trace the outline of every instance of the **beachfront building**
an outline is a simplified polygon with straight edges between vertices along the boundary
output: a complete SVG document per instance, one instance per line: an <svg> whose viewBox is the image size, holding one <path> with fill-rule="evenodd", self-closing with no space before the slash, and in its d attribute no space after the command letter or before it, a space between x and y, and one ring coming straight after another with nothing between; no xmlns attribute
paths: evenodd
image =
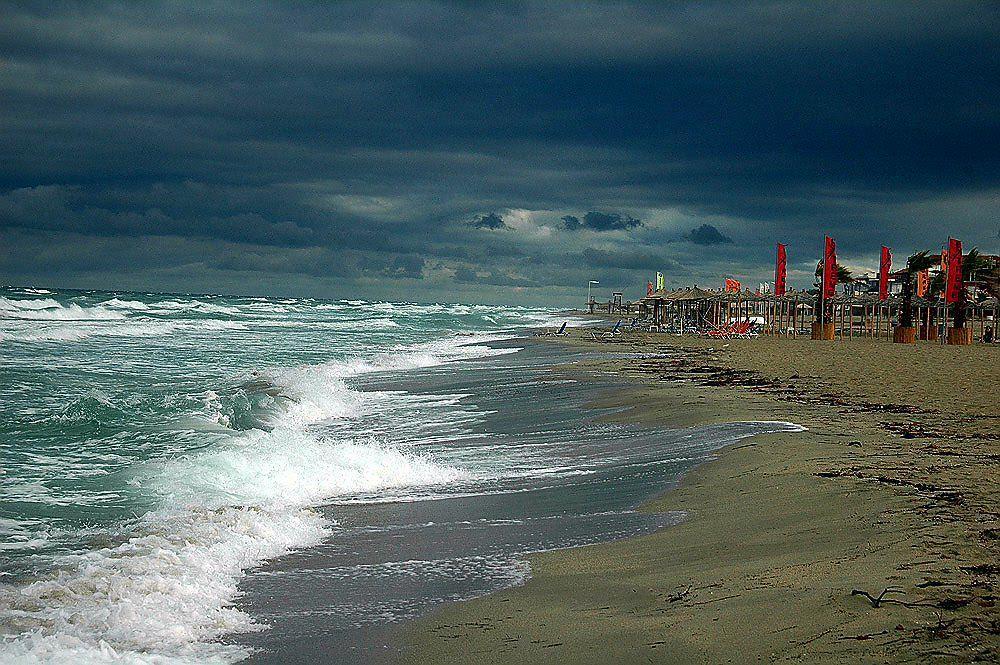
<svg viewBox="0 0 1000 665"><path fill-rule="evenodd" d="M861 297L867 295L877 295L879 292L879 279L877 274L870 273L866 273L856 277L850 282L843 284L843 293L849 297ZM905 279L905 271L899 271L890 274L888 282L888 292L890 296L901 295L903 290L903 286Z"/></svg>

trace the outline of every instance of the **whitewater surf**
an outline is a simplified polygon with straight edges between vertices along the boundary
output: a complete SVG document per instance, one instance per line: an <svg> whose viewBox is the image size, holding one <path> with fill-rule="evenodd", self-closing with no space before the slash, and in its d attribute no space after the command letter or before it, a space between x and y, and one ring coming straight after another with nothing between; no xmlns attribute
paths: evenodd
<svg viewBox="0 0 1000 665"><path fill-rule="evenodd" d="M438 605L518 583L530 574L526 553L640 534L678 518L636 514L633 507L720 445L781 424L703 428L696 432L659 432L593 423L579 414L603 386L553 379L546 370L573 357L551 348L524 348L531 327L561 323L550 311L514 307L9 289L0 292L0 369L4 395L0 426L0 662L228 662L322 657L335 648L342 662L364 662L390 645L386 628Z"/></svg>

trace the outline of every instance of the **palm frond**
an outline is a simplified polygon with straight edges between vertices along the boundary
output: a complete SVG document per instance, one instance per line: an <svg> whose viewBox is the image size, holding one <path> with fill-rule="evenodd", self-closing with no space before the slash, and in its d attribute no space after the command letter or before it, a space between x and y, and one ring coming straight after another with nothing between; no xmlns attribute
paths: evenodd
<svg viewBox="0 0 1000 665"><path fill-rule="evenodd" d="M906 271L916 273L932 267L938 263L937 257L929 255L928 251L924 250L916 253L910 256L907 261Z"/></svg>
<svg viewBox="0 0 1000 665"><path fill-rule="evenodd" d="M963 257L962 262L962 266L963 280L969 281L973 274L980 271L985 270L989 267L988 263L980 253L977 248L973 248L968 254Z"/></svg>
<svg viewBox="0 0 1000 665"><path fill-rule="evenodd" d="M838 283L845 283L855 281L851 270L842 265L837 264L837 279ZM814 274L817 280L822 278L824 267L824 263L821 259L818 263Z"/></svg>
<svg viewBox="0 0 1000 665"><path fill-rule="evenodd" d="M931 280L928 289L928 294L934 297L936 297L945 291L946 274L939 270Z"/></svg>

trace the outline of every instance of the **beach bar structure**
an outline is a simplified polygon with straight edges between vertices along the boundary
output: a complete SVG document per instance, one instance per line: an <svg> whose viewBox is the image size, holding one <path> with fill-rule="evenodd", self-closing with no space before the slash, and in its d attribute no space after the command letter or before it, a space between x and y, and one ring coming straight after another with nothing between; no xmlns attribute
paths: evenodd
<svg viewBox="0 0 1000 665"><path fill-rule="evenodd" d="M789 290L785 295L757 294L746 290L729 292L694 287L657 291L638 301L638 313L641 320L657 330L680 333L700 331L749 320L757 323L761 334L796 336L809 333L812 323L818 320L816 296L807 292ZM830 318L825 322L834 324L835 337L864 337L892 339L894 326L898 325L903 306L901 295L892 295L882 302L876 294L846 294L840 293L827 301ZM921 340L937 340L943 328L953 325L952 309L937 299L913 298L913 318ZM1000 306L994 297L968 302L966 325L974 339L983 339L989 329L993 339L998 339Z"/></svg>
<svg viewBox="0 0 1000 665"><path fill-rule="evenodd" d="M639 316L655 327L681 333L689 331L693 332L708 327L719 327L746 320L768 323L772 309L768 298L749 291L728 292L702 289L696 286L670 291L665 290L654 292L639 301ZM811 314L812 308L804 298L801 306ZM803 317L799 315L796 320Z"/></svg>
<svg viewBox="0 0 1000 665"><path fill-rule="evenodd" d="M832 315L827 322L833 324L836 338L863 337L893 339L893 329L900 322L903 306L903 297L895 295L882 302L876 295L870 294L852 296L838 294L829 300ZM953 310L939 299L914 298L912 302L913 320L918 332L917 339L933 341L938 340L942 330L953 325ZM989 329L995 340L998 330L998 303L994 298L981 301L968 303L966 327L974 339L982 339ZM806 319L790 326L787 316L773 315L770 325L765 327L765 332L773 334L801 334L808 331L812 322L818 320L813 311Z"/></svg>
<svg viewBox="0 0 1000 665"><path fill-rule="evenodd" d="M680 333L698 330L708 311L715 292L700 289L697 286L670 291L664 290L655 291L639 301L640 318L650 320L651 324L659 328L666 328Z"/></svg>

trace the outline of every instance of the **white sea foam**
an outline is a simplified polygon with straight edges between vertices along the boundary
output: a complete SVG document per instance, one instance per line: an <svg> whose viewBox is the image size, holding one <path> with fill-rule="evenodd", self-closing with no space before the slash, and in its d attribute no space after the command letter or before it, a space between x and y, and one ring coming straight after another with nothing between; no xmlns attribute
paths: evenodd
<svg viewBox="0 0 1000 665"><path fill-rule="evenodd" d="M20 588L0 587L0 617L22 634L0 641L0 662L147 663L234 662L248 655L242 648L217 642L222 635L260 629L251 617L231 606L244 571L295 548L313 545L329 534L329 523L309 508L334 498L462 482L469 474L376 441L322 440L306 428L309 422L361 412L367 399L382 399L384 394L352 391L344 379L373 372L431 366L454 360L512 352L482 345L489 337L453 338L406 347L376 356L276 371L271 379L295 400L276 419L276 429L218 435L209 447L160 462L148 462L135 472L132 484L156 498L159 506L125 528L118 545L62 558L58 574ZM209 390L202 399L207 410L218 410L220 396Z"/></svg>
<svg viewBox="0 0 1000 665"><path fill-rule="evenodd" d="M393 320L388 318L381 318L377 319L367 319L348 321L344 321L322 322L329 327L346 330L383 330L395 328L399 328L400 324Z"/></svg>
<svg viewBox="0 0 1000 665"><path fill-rule="evenodd" d="M50 298L23 300L14 300L4 297L0 297L0 311L13 311L40 310L58 308L62 306L55 300Z"/></svg>
<svg viewBox="0 0 1000 665"><path fill-rule="evenodd" d="M129 310L146 311L150 309L149 305L141 301L123 300L117 298L113 298L101 304L104 306Z"/></svg>
<svg viewBox="0 0 1000 665"><path fill-rule="evenodd" d="M447 483L466 477L464 473L452 468L439 466L418 455L408 454L378 442L326 441L300 430L283 429L269 432L255 430L195 454L174 459L166 463L149 480L138 479L163 497L166 503L198 506L210 510L232 505L248 505L271 511L311 505L334 496L392 488Z"/></svg>
<svg viewBox="0 0 1000 665"><path fill-rule="evenodd" d="M213 642L224 634L261 628L249 616L231 606L243 571L292 549L318 543L328 532L327 522L308 507L335 496L408 486L447 483L463 478L464 473L377 443L328 442L297 430L252 431L199 452L149 466L138 473L134 482L160 495L162 508L149 512L130 529L130 536L119 545L65 558L59 574L19 589L0 590L0 605L9 605L8 619L29 632L0 643L0 659L4 662L232 662L247 655L242 649Z"/></svg>
<svg viewBox="0 0 1000 665"><path fill-rule="evenodd" d="M57 319L50 321L33 321L30 325L14 327L9 325L16 322L0 320L0 324L6 324L6 328L0 331L0 341L39 342L74 342L93 337L150 337L171 334L179 325L173 322L151 321L127 321L117 318L96 321L82 321L78 323L56 323Z"/></svg>
<svg viewBox="0 0 1000 665"><path fill-rule="evenodd" d="M223 634L258 629L249 616L229 606L236 593L236 583L244 570L294 547L319 541L327 531L320 515L308 511L268 512L253 508L228 507L212 511L157 511L146 515L137 527L137 534L118 546L65 558L66 569L55 576L6 593L16 623L38 627L19 638L0 643L0 658L5 662L108 663L235 661L247 655L243 649L210 642Z"/></svg>
<svg viewBox="0 0 1000 665"><path fill-rule="evenodd" d="M192 311L206 313L233 315L239 314L239 309L236 307L231 307L209 303L198 300L193 300L185 302L181 302L176 300L164 300L152 304L150 308L172 311Z"/></svg>
<svg viewBox="0 0 1000 665"><path fill-rule="evenodd" d="M14 300L0 297L0 319L6 318L44 321L49 320L107 320L124 319L125 315L100 306L92 307L82 307L74 302L65 306L52 299Z"/></svg>
<svg viewBox="0 0 1000 665"><path fill-rule="evenodd" d="M357 433L353 440L323 439L312 425L325 420L365 415L376 400L382 408L389 394L353 390L353 380L361 375L436 366L447 362L511 353L517 349L495 349L485 344L503 335L454 336L426 344L401 345L381 353L261 373L282 398L272 405L268 428L237 432L225 429L224 402L229 397L207 390L190 419L211 422L212 429L191 429L205 448L128 469L133 489L153 503L153 509L120 528L107 547L57 559L58 573L22 587L0 585L0 625L21 634L0 638L0 662L111 663L233 662L247 655L241 648L217 641L224 634L261 628L247 615L232 606L240 578L249 569L290 550L315 544L328 535L330 524L312 508L331 500L348 501L436 492L471 479L468 473ZM414 340L413 317L439 313L461 315L491 311L474 307L356 302L322 306L282 300L282 306L226 305L179 296L142 301L111 298L90 306L47 298L19 300L0 298L0 335L5 340L69 342L94 337L136 337L168 334L208 336L214 331L282 324L330 329L329 338L355 338L363 335L342 331L403 328L392 337ZM90 505L105 499L98 493L81 494L42 483L7 484L5 490L27 501L53 505ZM392 404L453 403L461 396L421 397L392 394ZM25 548L44 533L29 530L17 535L16 550ZM308 321L296 322L276 316L283 310L308 313ZM439 432L430 413L415 424ZM348 316L324 321L320 311L329 309ZM59 538L59 542L76 543L80 538ZM461 417L449 410L440 419ZM498 322L518 317L497 315Z"/></svg>
<svg viewBox="0 0 1000 665"><path fill-rule="evenodd" d="M402 327L395 320L385 318L377 319L337 321L311 320L307 321L297 320L257 319L246 320L246 324L255 327L290 328L301 329L313 329L354 330L363 331L388 330Z"/></svg>
<svg viewBox="0 0 1000 665"><path fill-rule="evenodd" d="M477 335L479 336L456 337L410 346L403 346L370 358L358 358L273 371L268 378L283 389L293 401L278 417L284 422L292 422L302 425L329 419L356 416L365 405L381 401L385 398L385 393L360 393L349 388L345 379L375 372L408 370L435 366L448 362L515 353L517 348L499 349L486 346L481 343L504 338L502 336Z"/></svg>
<svg viewBox="0 0 1000 665"><path fill-rule="evenodd" d="M65 342L78 341L90 337L91 333L90 331L72 327L61 326L51 328L44 330L36 330L31 332L23 331L0 331L0 341L10 341L29 342L50 341Z"/></svg>

